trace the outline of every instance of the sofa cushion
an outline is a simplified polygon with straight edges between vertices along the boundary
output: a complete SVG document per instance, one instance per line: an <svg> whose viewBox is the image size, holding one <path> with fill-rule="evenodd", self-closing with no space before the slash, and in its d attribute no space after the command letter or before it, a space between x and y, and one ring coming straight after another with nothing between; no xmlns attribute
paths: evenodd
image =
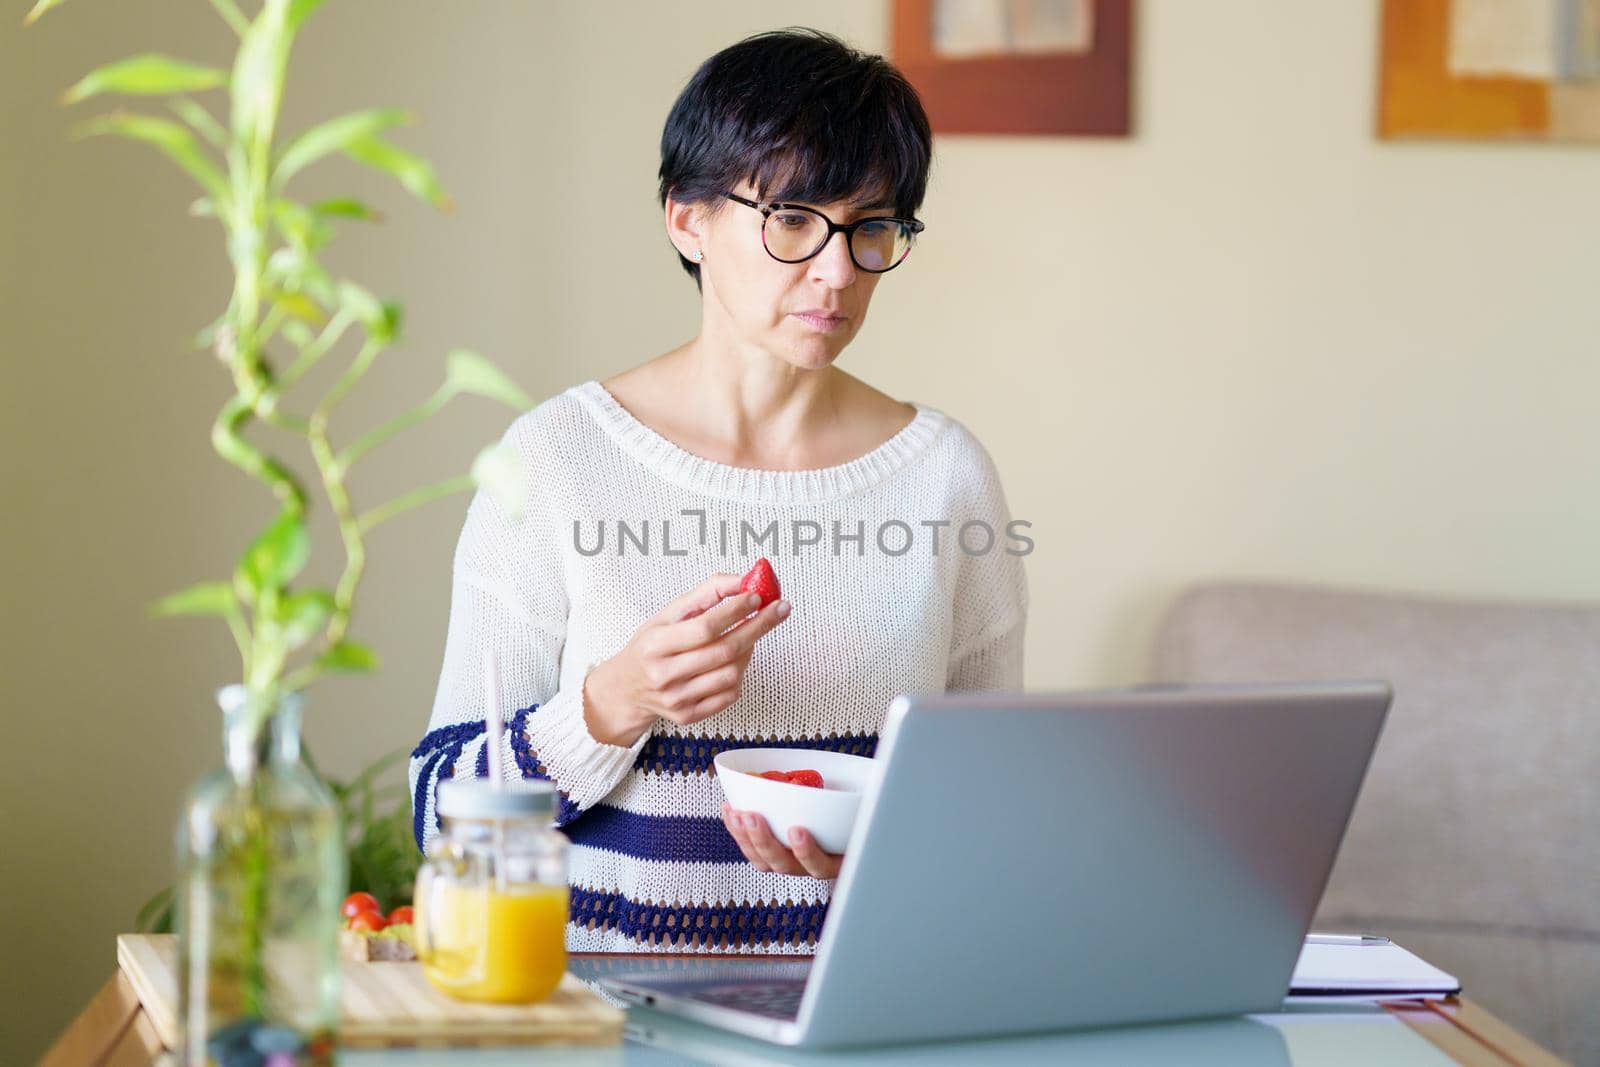
<svg viewBox="0 0 1600 1067"><path fill-rule="evenodd" d="M1387 680L1396 694L1318 916L1319 927L1401 932L1418 950L1461 977L1467 994L1582 1063L1600 1058L1600 867L1600 606L1466 601L1277 584L1217 583L1191 589L1172 606L1158 631L1152 675L1164 682Z"/></svg>

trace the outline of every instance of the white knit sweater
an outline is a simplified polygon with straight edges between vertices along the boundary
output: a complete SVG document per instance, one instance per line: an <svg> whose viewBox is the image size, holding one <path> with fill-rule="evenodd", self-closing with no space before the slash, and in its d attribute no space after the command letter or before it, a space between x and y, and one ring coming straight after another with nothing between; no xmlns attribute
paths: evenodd
<svg viewBox="0 0 1600 1067"><path fill-rule="evenodd" d="M558 823L572 840L570 949L577 951L684 950L806 953L813 950L832 882L758 871L744 860L720 821L721 792L709 770L713 755L726 748L776 744L872 754L890 699L902 692L1021 687L1028 592L1022 558L1031 545L1024 522L1013 526L996 468L979 441L955 419L926 405L891 440L845 464L800 472L735 468L690 454L636 420L597 380L571 387L515 420L506 435L528 474L528 507L516 522L483 490L472 499L454 559L453 592L443 664L428 731L409 764L418 844L426 848L438 831L433 800L440 777L485 772L483 650L497 650L508 774L548 777L563 797ZM630 748L597 742L584 725L581 684L587 668L615 654L649 616L717 570L742 573L762 555L770 558L793 613L756 644L738 700L728 709L685 729L663 720Z"/></svg>

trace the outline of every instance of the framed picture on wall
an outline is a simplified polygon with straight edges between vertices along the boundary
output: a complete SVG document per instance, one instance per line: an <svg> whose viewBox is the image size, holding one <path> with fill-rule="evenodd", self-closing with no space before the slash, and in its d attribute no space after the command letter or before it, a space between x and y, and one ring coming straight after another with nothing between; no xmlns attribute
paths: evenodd
<svg viewBox="0 0 1600 1067"><path fill-rule="evenodd" d="M1132 0L892 0L892 59L919 90L935 133L1124 136L1130 132Z"/></svg>
<svg viewBox="0 0 1600 1067"><path fill-rule="evenodd" d="M1600 142L1600 0L1383 0L1378 134L1382 139L1426 138Z"/></svg>

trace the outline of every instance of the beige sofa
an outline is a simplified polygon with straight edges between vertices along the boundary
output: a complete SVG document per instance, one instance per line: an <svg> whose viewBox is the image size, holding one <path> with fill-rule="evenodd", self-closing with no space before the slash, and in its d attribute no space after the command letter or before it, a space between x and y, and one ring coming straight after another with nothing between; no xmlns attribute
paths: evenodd
<svg viewBox="0 0 1600 1067"><path fill-rule="evenodd" d="M1460 977L1465 993L1558 1053L1580 1064L1600 1064L1600 606L1458 601L1272 584L1220 583L1193 588L1172 605L1157 635L1152 680L1168 682L1298 681L1377 678L1392 683L1396 697L1318 916L1317 928L1384 932Z"/></svg>

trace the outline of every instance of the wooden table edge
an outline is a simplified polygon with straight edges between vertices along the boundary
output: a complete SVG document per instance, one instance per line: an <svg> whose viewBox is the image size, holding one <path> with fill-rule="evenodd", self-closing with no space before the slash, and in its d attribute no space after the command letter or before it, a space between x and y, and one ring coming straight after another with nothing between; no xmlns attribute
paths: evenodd
<svg viewBox="0 0 1600 1067"><path fill-rule="evenodd" d="M1380 1005L1414 1031L1466 1067L1573 1067L1570 1063L1552 1053L1475 1002L1456 996L1437 1000L1383 1001Z"/></svg>
<svg viewBox="0 0 1600 1067"><path fill-rule="evenodd" d="M1456 996L1440 1001L1383 1001L1381 1007L1464 1067L1551 1067L1572 1066L1476 1003ZM38 1067L116 1067L151 1064L162 1051L160 1040L131 982L119 967L38 1062ZM575 958L638 959L638 953L571 953ZM749 960L749 954L680 953L695 958Z"/></svg>
<svg viewBox="0 0 1600 1067"><path fill-rule="evenodd" d="M141 1047L154 1032L132 983L119 967L72 1021L38 1062L40 1067L78 1067L85 1064L98 1066L114 1060L126 1061L125 1046ZM149 1063L163 1048L156 1037L156 1045L141 1062Z"/></svg>

